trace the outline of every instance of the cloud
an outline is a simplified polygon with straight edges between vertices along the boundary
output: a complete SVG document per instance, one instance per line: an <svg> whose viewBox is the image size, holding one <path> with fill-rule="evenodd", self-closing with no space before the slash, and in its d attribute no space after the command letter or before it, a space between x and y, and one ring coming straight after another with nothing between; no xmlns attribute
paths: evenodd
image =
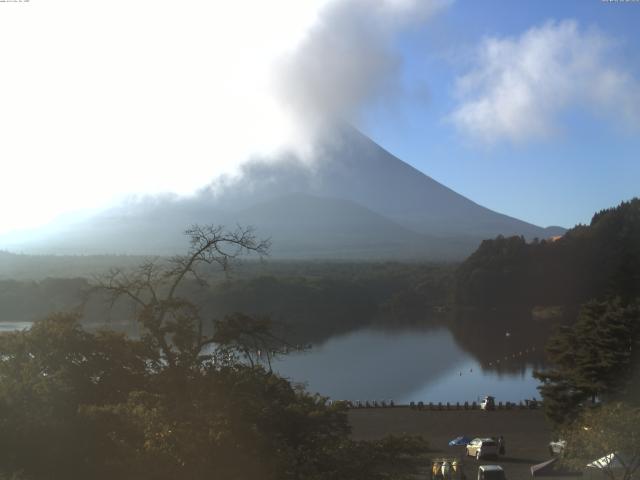
<svg viewBox="0 0 640 480"><path fill-rule="evenodd" d="M576 21L547 22L525 32L518 38L486 38L475 53L475 68L456 79L456 94L461 103L448 118L461 131L475 140L489 144L504 140L516 143L552 137L562 129L560 118L562 113L573 107L586 108L598 115L604 114L614 118L633 129L640 127L640 82L614 61L616 43L602 32L581 29Z"/></svg>
<svg viewBox="0 0 640 480"><path fill-rule="evenodd" d="M55 218L60 213L81 208L99 208L116 202L132 193L143 194L169 191L187 195L220 173L232 171L251 154L276 150L292 136L290 122L273 95L269 81L275 59L299 42L315 20L318 10L329 0L235 0L231 2L150 0L94 2L69 0L4 8L0 20L0 42L11 47L0 50L0 63L8 74L0 77L0 157L3 163L3 187L0 192L0 204L18 205L0 219L0 232L37 225Z"/></svg>
<svg viewBox="0 0 640 480"><path fill-rule="evenodd" d="M0 203L18 205L0 219L0 232L34 226L51 220L61 213L81 208L102 208L133 194L168 192L188 195L223 173L233 174L247 158L277 152L299 139L299 125L312 121L314 114L293 118L290 111L348 114L395 84L401 61L389 44L400 30L427 19L449 0L236 0L232 2L150 0L94 2L67 0L60 2L39 2L36 8L10 8L0 16L0 42L11 47L0 50L0 62L9 74L0 77L0 156L3 162L3 188L0 192Z"/></svg>
<svg viewBox="0 0 640 480"><path fill-rule="evenodd" d="M281 101L308 122L313 123L316 118L335 117L351 118L365 104L381 95L387 96L400 89L401 56L393 47L394 37L403 30L422 24L450 4L451 0L385 0L374 2L367 0L343 0L330 2L319 14L317 20L298 47L282 59L276 77L276 84Z"/></svg>

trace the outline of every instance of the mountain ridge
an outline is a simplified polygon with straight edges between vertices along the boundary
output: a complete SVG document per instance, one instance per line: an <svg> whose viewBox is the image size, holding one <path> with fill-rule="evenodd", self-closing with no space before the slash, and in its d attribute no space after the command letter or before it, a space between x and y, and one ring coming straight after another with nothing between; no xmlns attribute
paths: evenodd
<svg viewBox="0 0 640 480"><path fill-rule="evenodd" d="M564 229L553 227L546 229L490 210L457 193L401 160L352 127L341 125L327 130L314 144L311 162L306 162L290 150L272 158L256 158L242 165L238 178L219 177L192 197L184 198L169 195L150 197L120 205L85 220L60 228L57 234L47 236L44 232L29 242L18 242L21 251L44 253L173 254L185 249L183 230L193 223L242 224L255 226L258 234L273 237L274 256L285 258L354 258L454 260L466 257L485 239L497 236L523 235L528 239L549 237L563 233ZM7 247L0 237L0 249Z"/></svg>

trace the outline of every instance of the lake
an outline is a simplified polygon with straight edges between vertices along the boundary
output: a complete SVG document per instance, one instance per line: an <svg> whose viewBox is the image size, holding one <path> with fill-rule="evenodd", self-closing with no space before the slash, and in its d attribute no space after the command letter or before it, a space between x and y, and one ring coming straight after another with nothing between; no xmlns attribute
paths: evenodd
<svg viewBox="0 0 640 480"><path fill-rule="evenodd" d="M20 330L28 329L32 326L32 322L0 322L0 333L4 332Z"/></svg>
<svg viewBox="0 0 640 480"><path fill-rule="evenodd" d="M532 376L535 362L528 362L527 356L534 352L524 350L522 339L530 336L525 332L508 337L492 334L483 336L477 355L483 355L482 362L459 343L460 339L468 342L468 337L455 338L449 329L444 327L391 328L366 328L331 337L303 352L293 352L274 361L273 369L295 382L306 384L308 391L335 399L352 400L392 400L397 403L422 402L472 402L484 395L494 395L497 401L518 401L539 396L537 389L538 383ZM26 329L31 326L31 322L2 322L0 332ZM506 352L523 353L517 357L505 356ZM472 336L476 341L480 337L474 331ZM487 351L496 352L494 360Z"/></svg>
<svg viewBox="0 0 640 480"><path fill-rule="evenodd" d="M412 328L397 330L367 328L331 338L305 352L288 354L274 362L274 370L293 381L305 383L310 393L318 392L333 399L358 400L393 400L397 403L422 402L452 402L477 401L481 395L494 395L497 401L519 401L529 398L540 397L536 388L539 383L532 377L533 365L527 365L524 351L517 359L498 357L510 373L500 373L482 364L459 346L451 332L445 328ZM508 365L511 359L518 364Z"/></svg>

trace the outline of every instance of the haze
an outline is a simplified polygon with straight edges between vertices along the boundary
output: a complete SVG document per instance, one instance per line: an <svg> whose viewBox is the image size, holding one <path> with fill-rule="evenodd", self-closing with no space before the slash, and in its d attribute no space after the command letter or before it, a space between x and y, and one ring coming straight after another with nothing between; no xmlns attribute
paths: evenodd
<svg viewBox="0 0 640 480"><path fill-rule="evenodd" d="M539 2L528 13L502 2L388 0L374 4L363 0L257 2L248 0L222 4L200 1L81 2L71 1L4 4L0 17L1 63L5 73L0 81L0 155L4 172L0 200L4 206L0 229L2 233L43 225L63 214L70 219L118 204L128 196L169 192L188 197L223 174L239 175L238 166L257 155L268 160L286 149L298 152L300 158L313 161L313 140L319 128L337 117L356 126L396 156L480 204L538 225L570 225L588 220L592 212L636 195L640 169L635 153L639 148L640 96L637 25L640 9L597 2ZM465 20L474 15L484 19L466 28ZM498 8L502 16L487 16Z"/></svg>

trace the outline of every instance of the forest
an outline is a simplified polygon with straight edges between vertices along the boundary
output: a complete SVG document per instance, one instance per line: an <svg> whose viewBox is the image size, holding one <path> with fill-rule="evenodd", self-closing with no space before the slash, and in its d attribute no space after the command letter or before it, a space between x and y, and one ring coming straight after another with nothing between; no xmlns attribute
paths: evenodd
<svg viewBox="0 0 640 480"><path fill-rule="evenodd" d="M509 305L530 308L537 306L575 306L594 298L615 294L625 299L631 299L640 295L640 199L635 198L616 207L600 211L594 215L589 225L578 225L559 238L536 240L528 242L522 237L500 237L483 241L479 248L457 268L454 284L456 304L481 307L504 306Z"/></svg>
<svg viewBox="0 0 640 480"><path fill-rule="evenodd" d="M410 322L435 322L439 312L449 301L453 264L354 263L342 262L292 262L267 260L263 262L246 260L234 265L227 275L206 265L202 269L202 275L208 279L204 287L195 279L186 279L180 286L180 294L197 304L207 318L220 318L235 312L270 316L276 327L293 342L310 342L324 339L331 335L374 324L392 326ZM132 303L125 301L112 307L102 293L91 290L94 280L109 273L116 264L124 265L114 270L125 271L146 260L140 257L71 257L81 276L69 278L37 278L33 257L5 254L5 261L12 264L13 271L19 279L0 279L0 321L9 322L31 321L46 317L50 312L71 311L82 314L83 324L92 328L107 324L116 329L128 329ZM56 266L57 257L41 257L42 262L51 266L50 273L62 275L63 265Z"/></svg>

